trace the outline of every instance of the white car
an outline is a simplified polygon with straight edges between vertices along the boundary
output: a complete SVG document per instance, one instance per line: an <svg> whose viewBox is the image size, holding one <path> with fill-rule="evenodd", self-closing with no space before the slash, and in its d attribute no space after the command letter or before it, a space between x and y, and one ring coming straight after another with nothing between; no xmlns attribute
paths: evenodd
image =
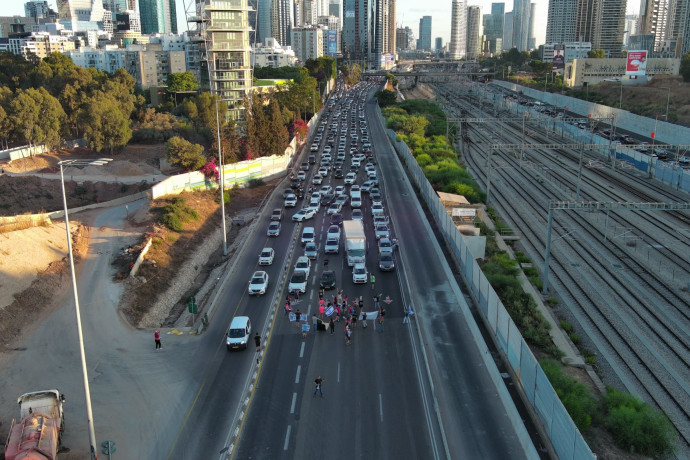
<svg viewBox="0 0 690 460"><path fill-rule="evenodd" d="M331 192L332 191L332 187L329 185L323 185L320 189L320 193L321 195L325 195Z"/></svg>
<svg viewBox="0 0 690 460"><path fill-rule="evenodd" d="M339 252L339 239L334 237L329 237L331 238L328 238L324 246L324 253L327 254L338 254Z"/></svg>
<svg viewBox="0 0 690 460"><path fill-rule="evenodd" d="M377 239L384 238L390 238L390 231L387 224L378 224L376 225L375 226L375 235Z"/></svg>
<svg viewBox="0 0 690 460"><path fill-rule="evenodd" d="M349 185L353 185L355 183L356 179L356 173L352 172L351 172L346 175L344 180L345 184Z"/></svg>
<svg viewBox="0 0 690 460"><path fill-rule="evenodd" d="M315 231L314 227L304 227L302 233L301 239L301 243L304 244L315 241Z"/></svg>
<svg viewBox="0 0 690 460"><path fill-rule="evenodd" d="M335 187L334 192L335 195L338 196L344 193L345 193L345 186L341 185Z"/></svg>
<svg viewBox="0 0 690 460"><path fill-rule="evenodd" d="M286 208L289 207L295 207L296 205L297 200L296 195L292 194L290 194L285 197L284 201L284 205Z"/></svg>
<svg viewBox="0 0 690 460"><path fill-rule="evenodd" d="M308 207L305 209L310 209L315 211L315 213L319 211L320 209L320 197L318 197L312 196L309 203Z"/></svg>
<svg viewBox="0 0 690 460"><path fill-rule="evenodd" d="M368 283L368 273L366 267L364 263L359 263L354 265L353 270L353 283L358 284Z"/></svg>
<svg viewBox="0 0 690 460"><path fill-rule="evenodd" d="M306 180L306 175L305 171L299 171L297 174L297 178L302 181Z"/></svg>
<svg viewBox="0 0 690 460"><path fill-rule="evenodd" d="M363 214L361 210L362 209L353 209L352 212L352 220L357 220L362 221L363 219Z"/></svg>
<svg viewBox="0 0 690 460"><path fill-rule="evenodd" d="M339 213L342 211L342 204L338 202L334 202L328 207L327 211L327 215L331 215Z"/></svg>
<svg viewBox="0 0 690 460"><path fill-rule="evenodd" d="M380 239L379 240L379 254L388 253L393 253L394 246L389 238L382 238Z"/></svg>
<svg viewBox="0 0 690 460"><path fill-rule="evenodd" d="M256 271L252 276L249 282L248 291L249 296L254 294L261 295L265 294L268 286L269 279L268 274L264 271Z"/></svg>
<svg viewBox="0 0 690 460"><path fill-rule="evenodd" d="M373 202L371 207L371 211L372 217L374 217L378 215L384 215L384 208L381 202Z"/></svg>
<svg viewBox="0 0 690 460"><path fill-rule="evenodd" d="M368 180L362 184L361 189L364 192L370 192L372 188L373 188L377 185L373 182L374 181Z"/></svg>
<svg viewBox="0 0 690 460"><path fill-rule="evenodd" d="M318 171L318 175L320 175L322 177L326 177L328 174L328 168L324 166L322 166Z"/></svg>
<svg viewBox="0 0 690 460"><path fill-rule="evenodd" d="M259 258L259 265L272 265L274 258L275 253L273 248L264 248L261 252Z"/></svg>
<svg viewBox="0 0 690 460"><path fill-rule="evenodd" d="M383 224L389 224L389 219L387 216L383 215L377 215L379 216L374 216L373 223L374 225Z"/></svg>
<svg viewBox="0 0 690 460"><path fill-rule="evenodd" d="M313 218L316 214L317 211L311 207L311 202L309 208L304 208L300 210L295 214L292 216L292 220L296 222L301 222L308 219Z"/></svg>
<svg viewBox="0 0 690 460"><path fill-rule="evenodd" d="M321 185L323 181L323 179L319 174L315 174L313 178L313 184L316 185Z"/></svg>
<svg viewBox="0 0 690 460"><path fill-rule="evenodd" d="M330 225L327 232L327 238L329 238L334 237L339 239L341 234L340 227L337 225Z"/></svg>
<svg viewBox="0 0 690 460"><path fill-rule="evenodd" d="M361 187L358 185L353 185L350 189L350 195L354 194L352 193L355 192L361 192Z"/></svg>
<svg viewBox="0 0 690 460"><path fill-rule="evenodd" d="M307 274L302 270L295 270L290 280L288 288L289 292L293 292L298 291L301 293L306 293L307 278Z"/></svg>
<svg viewBox="0 0 690 460"><path fill-rule="evenodd" d="M295 265L295 271L300 270L304 271L308 277L310 273L310 269L311 265L310 260L307 256L299 256Z"/></svg>
<svg viewBox="0 0 690 460"><path fill-rule="evenodd" d="M349 200L350 199L348 195L344 194L343 194L336 196L336 200L335 202L341 205L341 207L345 205Z"/></svg>

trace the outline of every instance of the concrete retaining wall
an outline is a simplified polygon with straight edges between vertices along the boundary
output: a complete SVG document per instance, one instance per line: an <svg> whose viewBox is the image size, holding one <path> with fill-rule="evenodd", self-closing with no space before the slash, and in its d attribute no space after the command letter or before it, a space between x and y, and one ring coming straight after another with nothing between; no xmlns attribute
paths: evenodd
<svg viewBox="0 0 690 460"><path fill-rule="evenodd" d="M144 198L151 198L151 191L147 190L142 192L112 200L71 209L68 212L72 214L87 210L101 208L110 207L137 201ZM51 218L55 219L64 217L64 209L46 214Z"/></svg>
<svg viewBox="0 0 690 460"><path fill-rule="evenodd" d="M616 126L625 130L649 137L652 132L656 132L655 138L657 142L671 144L688 144L690 137L690 128L634 114L628 111L602 105L555 93L545 92L515 84L502 81L494 81L495 84L513 91L522 91L524 95L558 107L569 107L570 111L586 116L590 114L594 116L608 116L615 115Z"/></svg>

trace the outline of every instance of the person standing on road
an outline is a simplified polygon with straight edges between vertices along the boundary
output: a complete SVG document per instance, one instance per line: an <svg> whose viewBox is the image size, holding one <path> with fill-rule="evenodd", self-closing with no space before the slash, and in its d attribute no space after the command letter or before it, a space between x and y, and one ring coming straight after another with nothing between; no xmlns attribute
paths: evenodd
<svg viewBox="0 0 690 460"><path fill-rule="evenodd" d="M410 318L409 318L412 313L412 311L411 306L407 306L409 307L404 311L404 315L403 324L405 324L410 322Z"/></svg>
<svg viewBox="0 0 690 460"><path fill-rule="evenodd" d="M313 395L315 398L317 391L319 392L321 397L323 398L322 385L322 384L325 380L319 375L314 381L314 386L315 386Z"/></svg>
<svg viewBox="0 0 690 460"><path fill-rule="evenodd" d="M155 344L155 349L157 350L162 348L161 340L160 338L160 334L159 330L155 330L154 334Z"/></svg>
<svg viewBox="0 0 690 460"><path fill-rule="evenodd" d="M351 331L349 325L346 325L345 329L345 333L346 345L350 345L351 343Z"/></svg>
<svg viewBox="0 0 690 460"><path fill-rule="evenodd" d="M317 322L318 322L316 314L314 313L312 317L312 325L314 332L315 334L317 330Z"/></svg>
<svg viewBox="0 0 690 460"><path fill-rule="evenodd" d="M257 353L259 353L261 350L261 337L258 332L256 332L254 338ZM259 355L257 355L256 362L259 363Z"/></svg>
<svg viewBox="0 0 690 460"><path fill-rule="evenodd" d="M362 320L363 328L366 329L367 327L367 313L364 311L362 311Z"/></svg>
<svg viewBox="0 0 690 460"><path fill-rule="evenodd" d="M330 318L329 327L330 327L330 331L331 335L334 334L335 328L335 326L333 318Z"/></svg>
<svg viewBox="0 0 690 460"><path fill-rule="evenodd" d="M377 318L377 331L379 332L383 332L384 330L384 316L381 314L379 314Z"/></svg>

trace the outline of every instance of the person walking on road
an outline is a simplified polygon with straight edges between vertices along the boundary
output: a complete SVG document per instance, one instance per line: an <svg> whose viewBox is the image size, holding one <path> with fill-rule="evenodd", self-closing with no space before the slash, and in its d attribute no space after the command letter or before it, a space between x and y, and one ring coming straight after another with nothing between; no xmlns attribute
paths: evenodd
<svg viewBox="0 0 690 460"><path fill-rule="evenodd" d="M314 313L312 317L312 325L314 333L316 333L317 329L317 322L318 322L316 314Z"/></svg>
<svg viewBox="0 0 690 460"><path fill-rule="evenodd" d="M334 334L335 328L335 326L333 318L331 318L329 323L330 331L331 335Z"/></svg>
<svg viewBox="0 0 690 460"><path fill-rule="evenodd" d="M314 381L314 391L313 395L315 398L317 391L319 392L321 397L323 398L322 385L322 384L325 380L319 375Z"/></svg>
<svg viewBox="0 0 690 460"><path fill-rule="evenodd" d="M155 344L155 349L157 350L162 348L161 340L160 338L160 334L159 330L155 330L154 334Z"/></svg>
<svg viewBox="0 0 690 460"><path fill-rule="evenodd" d="M403 324L409 323L410 321L410 316L412 313L412 311L411 306L407 306L409 307L404 311L404 315Z"/></svg>
<svg viewBox="0 0 690 460"><path fill-rule="evenodd" d="M261 337L258 332L256 332L254 338L257 353L259 353L261 350ZM259 358L258 354L256 360L258 365L259 362Z"/></svg>
<svg viewBox="0 0 690 460"><path fill-rule="evenodd" d="M384 316L381 314L379 314L377 318L377 331L380 332L384 332Z"/></svg>
<svg viewBox="0 0 690 460"><path fill-rule="evenodd" d="M367 327L367 313L364 311L362 311L362 320L363 328L366 329Z"/></svg>
<svg viewBox="0 0 690 460"><path fill-rule="evenodd" d="M345 329L345 333L346 345L350 345L351 343L351 331L349 325L346 325Z"/></svg>

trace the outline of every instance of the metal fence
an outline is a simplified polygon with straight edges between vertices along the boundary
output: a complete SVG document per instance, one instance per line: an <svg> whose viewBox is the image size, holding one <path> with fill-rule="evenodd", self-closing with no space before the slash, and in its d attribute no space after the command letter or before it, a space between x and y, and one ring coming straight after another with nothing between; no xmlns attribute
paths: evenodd
<svg viewBox="0 0 690 460"><path fill-rule="evenodd" d="M596 458L575 425L518 329L480 268L439 198L405 143L397 140L397 135L393 130L386 130L401 160L407 169L409 178L417 188L449 246L460 263L462 272L479 304L479 308L487 324L507 358L527 398L540 418L559 458L563 460L574 459L583 460Z"/></svg>

